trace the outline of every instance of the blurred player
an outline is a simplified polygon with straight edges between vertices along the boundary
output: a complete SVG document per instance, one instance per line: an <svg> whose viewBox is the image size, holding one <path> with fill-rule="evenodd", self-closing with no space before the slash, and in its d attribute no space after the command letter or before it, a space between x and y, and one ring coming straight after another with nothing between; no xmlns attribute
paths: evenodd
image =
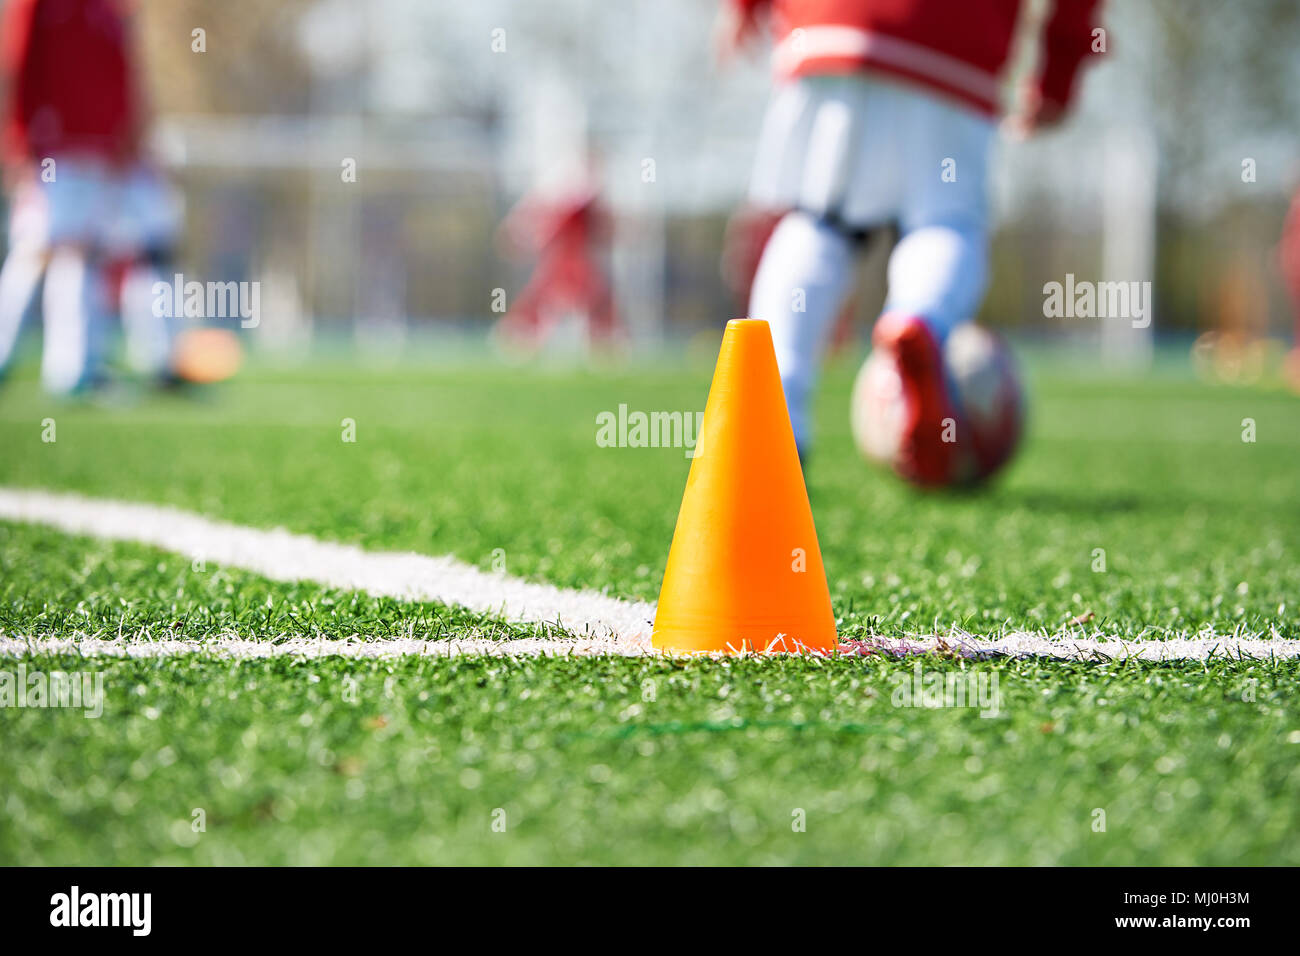
<svg viewBox="0 0 1300 956"><path fill-rule="evenodd" d="M1300 392L1300 183L1298 183L1293 195L1277 251L1279 265L1293 309L1294 322L1292 347L1285 359L1285 374L1289 385L1295 392Z"/></svg>
<svg viewBox="0 0 1300 956"><path fill-rule="evenodd" d="M41 381L50 392L67 393L93 385L99 375L105 325L105 234L115 212L117 178L137 157L141 128L124 5L118 0L10 0L3 12L0 53L7 94L3 112L3 151L6 187L10 194L9 252L0 273L0 372L9 364L23 319L44 271L42 310L45 328Z"/></svg>
<svg viewBox="0 0 1300 956"><path fill-rule="evenodd" d="M908 412L903 431L902 471L922 484L943 481L954 446L942 441L944 419L954 414L942 374L940 344L955 324L972 319L984 294L988 268L987 162L999 106L1000 82L1022 3L1012 0L727 0L718 26L719 54L727 58L760 34L766 14L778 41L774 59L779 84L764 120L750 199L767 208L789 208L764 250L749 303L749 316L770 321L796 443L804 455L812 442L809 404L830 327L852 285L856 251L871 232L892 223L900 234L888 265L888 296L872 340L897 355ZM1093 0L1059 0L1046 26L1041 69L1010 125L1021 134L1058 122L1070 102L1079 65L1093 48Z"/></svg>
<svg viewBox="0 0 1300 956"><path fill-rule="evenodd" d="M175 253L182 222L182 202L178 192L159 168L143 160L121 173L115 185L113 215L105 243L112 300L118 304L125 338L127 364L136 372L160 385L173 381L173 347L177 332L175 315L159 314L154 287L156 283L172 284L175 267Z"/></svg>
<svg viewBox="0 0 1300 956"><path fill-rule="evenodd" d="M599 346L611 346L618 330L612 294L601 260L601 251L609 245L611 229L610 219L601 202L598 187L589 181L563 195L551 197L538 193L525 198L513 209L501 227L505 243L517 252L536 256L536 264L530 279L502 321L501 332L510 341L534 345L545 339L555 318L565 309L577 309L585 318L590 343Z"/></svg>

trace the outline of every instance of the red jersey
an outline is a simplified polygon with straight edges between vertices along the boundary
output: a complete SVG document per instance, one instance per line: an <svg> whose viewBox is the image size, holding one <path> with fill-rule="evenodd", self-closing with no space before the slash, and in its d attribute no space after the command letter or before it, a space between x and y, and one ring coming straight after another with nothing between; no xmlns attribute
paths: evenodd
<svg viewBox="0 0 1300 956"><path fill-rule="evenodd" d="M592 243L606 241L612 228L600 198L598 189L593 185L587 185L564 196L548 197L538 195L525 198L508 215L503 225L504 238L516 249L532 251L542 256L586 256Z"/></svg>
<svg viewBox="0 0 1300 956"><path fill-rule="evenodd" d="M1292 298L1296 308L1298 328L1300 328L1300 187L1296 188L1284 225L1283 232L1278 248L1279 265L1287 289Z"/></svg>
<svg viewBox="0 0 1300 956"><path fill-rule="evenodd" d="M138 119L128 28L121 0L8 0L0 33L0 63L5 73L7 92L3 121L5 155L18 160L34 160L73 153L124 161L133 153Z"/></svg>
<svg viewBox="0 0 1300 956"><path fill-rule="evenodd" d="M999 112L1001 72L1007 61L1023 0L729 0L743 13L751 15L770 7L778 42L775 57L776 72L783 76L851 72L868 69L892 74L956 97L987 114ZM1044 32L1042 63L1037 82L1044 100L1068 106L1080 63L1093 51L1096 0L1057 0Z"/></svg>

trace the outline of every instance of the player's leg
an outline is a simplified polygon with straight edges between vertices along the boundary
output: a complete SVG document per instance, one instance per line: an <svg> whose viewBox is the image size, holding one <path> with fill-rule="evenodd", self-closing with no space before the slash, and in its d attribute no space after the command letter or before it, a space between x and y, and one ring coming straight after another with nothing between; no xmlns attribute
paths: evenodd
<svg viewBox="0 0 1300 956"><path fill-rule="evenodd" d="M974 112L920 91L897 89L888 94L897 100L898 142L906 162L899 217L900 239L889 260L886 312L921 316L936 338L942 341L953 326L974 317L984 293L988 275L988 235L987 169L994 128L991 120Z"/></svg>
<svg viewBox="0 0 1300 956"><path fill-rule="evenodd" d="M41 380L48 391L63 394L92 385L100 374L104 329L102 273L103 265L98 238L111 210L111 192L107 173L98 165L62 159L58 165L58 179L42 185L49 209L51 254L46 272L42 304L45 329Z"/></svg>
<svg viewBox="0 0 1300 956"><path fill-rule="evenodd" d="M31 307L45 267L45 254L42 248L28 244L19 244L11 247L0 270L0 378L5 375L13 359L26 317Z"/></svg>
<svg viewBox="0 0 1300 956"><path fill-rule="evenodd" d="M140 164L118 183L116 227L109 243L123 260L119 300L128 364L138 373L162 381L169 379L176 319L160 308L154 289L158 283L170 283L174 270L174 250L181 225L180 200L174 189L159 172Z"/></svg>
<svg viewBox="0 0 1300 956"><path fill-rule="evenodd" d="M34 182L20 184L12 193L9 229L9 248L0 272L0 377L4 376L13 359L26 317L30 311L45 268L48 246L48 213L38 185Z"/></svg>
<svg viewBox="0 0 1300 956"><path fill-rule="evenodd" d="M961 425L959 410L954 407L945 381L941 344L955 325L973 318L984 293L988 276L988 255L986 185L987 156L992 133L991 121L922 93L901 90L891 93L899 102L899 145L908 161L900 220L901 236L889 259L886 307L873 333L873 344L895 353L908 412L901 437L899 471L921 484L942 484L949 480Z"/></svg>
<svg viewBox="0 0 1300 956"><path fill-rule="evenodd" d="M970 227L929 224L904 233L891 256L888 271L889 291L883 313L873 332L873 345L889 350L896 356L907 412L901 435L897 467L903 475L922 484L945 484L951 477L961 417L952 402L943 367L942 342L957 323L970 319L977 309L987 280L987 244L984 232Z"/></svg>
<svg viewBox="0 0 1300 956"><path fill-rule="evenodd" d="M42 382L48 391L58 394L66 394L92 384L97 373L102 352L103 325L99 262L86 247L73 243L59 243L52 251L46 277L43 305L45 336L42 366Z"/></svg>
<svg viewBox="0 0 1300 956"><path fill-rule="evenodd" d="M812 440L810 405L820 365L833 324L853 283L855 243L844 231L808 213L797 211L786 214L766 245L752 289L749 316L769 322L794 436L802 458L807 453Z"/></svg>
<svg viewBox="0 0 1300 956"><path fill-rule="evenodd" d="M535 271L499 323L498 329L506 341L516 344L537 345L541 338L545 307L551 302L555 281L549 269L543 270L544 262Z"/></svg>
<svg viewBox="0 0 1300 956"><path fill-rule="evenodd" d="M121 312L126 344L126 361L135 372L160 380L167 376L171 356L173 333L173 316L159 312L155 307L157 298L153 291L155 285L162 280L162 273L147 259L134 262L123 278L121 292Z"/></svg>
<svg viewBox="0 0 1300 956"><path fill-rule="evenodd" d="M888 219L891 213L891 175L883 166L869 183L854 183L857 166L883 157L871 142L874 130L888 128L887 117L877 115L870 84L857 77L808 77L782 90L774 100L765 127L751 195L768 202L786 202L798 208L783 218L764 248L750 299L749 317L769 321L796 442L803 456L813 440L810 405L822 359L835 319L852 289L859 229ZM845 215L849 203L856 202L855 216Z"/></svg>
<svg viewBox="0 0 1300 956"><path fill-rule="evenodd" d="M988 274L988 239L984 228L973 224L957 222L950 225L937 223L920 226L904 233L891 254L888 269L888 293L884 308L884 315L897 314L922 317L936 339L941 342L956 324L970 320L978 309L987 284Z"/></svg>
<svg viewBox="0 0 1300 956"><path fill-rule="evenodd" d="M121 283L120 304L128 365L137 373L159 380L165 380L169 375L175 329L175 316L161 309L154 289L170 272L171 254L167 249L147 250L132 261L127 267Z"/></svg>

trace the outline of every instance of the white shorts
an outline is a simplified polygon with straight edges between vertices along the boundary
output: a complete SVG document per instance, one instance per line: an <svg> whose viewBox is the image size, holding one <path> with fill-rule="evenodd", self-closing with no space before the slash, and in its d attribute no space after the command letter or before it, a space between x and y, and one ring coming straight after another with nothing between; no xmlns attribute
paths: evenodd
<svg viewBox="0 0 1300 956"><path fill-rule="evenodd" d="M183 218L183 201L178 191L162 173L147 164L137 164L127 171L116 183L113 214L104 239L111 253L120 255L136 253L152 248L170 246L177 241Z"/></svg>
<svg viewBox="0 0 1300 956"><path fill-rule="evenodd" d="M56 159L52 181L45 181L40 173L19 185L14 192L9 225L10 245L28 244L41 248L64 242L95 244L113 254L123 255L174 242L182 221L182 205L176 190L162 175L143 163L122 172L98 161L79 158Z"/></svg>
<svg viewBox="0 0 1300 956"><path fill-rule="evenodd" d="M769 209L799 208L852 229L866 229L895 221L904 233L926 225L947 225L984 230L988 219L987 184L988 154L994 132L994 121L968 108L905 83L861 73L800 77L781 85L775 92L764 119L749 199Z"/></svg>
<svg viewBox="0 0 1300 956"><path fill-rule="evenodd" d="M115 204L114 180L108 165L91 159L66 157L56 159L48 169L38 169L36 175L19 184L14 191L9 224L9 240L11 247L28 244L46 248L53 244L69 242L94 243L103 239L111 221Z"/></svg>

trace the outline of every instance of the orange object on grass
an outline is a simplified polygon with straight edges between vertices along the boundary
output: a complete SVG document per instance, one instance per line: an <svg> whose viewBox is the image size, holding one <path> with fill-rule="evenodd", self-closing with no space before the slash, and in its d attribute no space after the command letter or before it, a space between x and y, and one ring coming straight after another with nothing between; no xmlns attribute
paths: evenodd
<svg viewBox="0 0 1300 956"><path fill-rule="evenodd" d="M727 324L670 551L653 628L652 644L661 650L695 652L831 651L837 645L835 625L821 554L782 389L769 326L764 320L736 319Z"/></svg>
<svg viewBox="0 0 1300 956"><path fill-rule="evenodd" d="M183 380L197 384L212 384L230 379L242 365L243 351L237 336L230 330L218 328L195 328L183 331L177 336L173 346L172 361L173 370Z"/></svg>

